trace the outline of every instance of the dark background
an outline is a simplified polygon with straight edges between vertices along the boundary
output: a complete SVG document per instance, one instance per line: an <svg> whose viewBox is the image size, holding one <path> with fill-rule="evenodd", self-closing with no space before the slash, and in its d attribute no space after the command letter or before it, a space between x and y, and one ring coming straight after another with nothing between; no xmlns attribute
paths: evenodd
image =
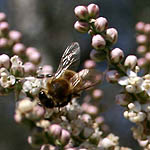
<svg viewBox="0 0 150 150"><path fill-rule="evenodd" d="M0 10L6 13L8 17L8 22L10 23L11 29L15 29L23 33L23 41L26 46L33 46L37 48L41 51L43 58L44 58L42 64L53 64L55 71L59 63L60 58L63 52L67 45L73 41L76 41L80 43L81 51L81 67L84 60L89 58L89 53L91 49L90 38L87 34L81 34L77 32L73 29L73 25L76 20L73 11L76 5L95 3L100 6L100 16L103 16L107 18L109 22L109 27L114 27L118 30L119 34L119 38L118 43L114 46L120 48L124 50L125 54L134 54L136 49L135 36L135 32L134 28L136 23L140 21L150 22L150 0L90 0L22 0L0 0ZM29 150L30 148L27 143L28 130L20 125L16 125L13 119L14 109L15 105L13 95L3 98L2 96L0 99L0 115L1 119L0 124L0 150ZM130 147L134 150L139 150L136 142L132 138L130 130L130 127L134 125L130 123L130 122L123 118L123 108L122 108L114 103L115 94L119 92L118 87L110 84L104 84L100 86L104 91L105 96L102 101L105 99L106 113L104 113L105 118L108 125L109 125L112 132L120 137L120 141L121 145ZM101 70L105 70L105 64L100 63L96 66Z"/></svg>

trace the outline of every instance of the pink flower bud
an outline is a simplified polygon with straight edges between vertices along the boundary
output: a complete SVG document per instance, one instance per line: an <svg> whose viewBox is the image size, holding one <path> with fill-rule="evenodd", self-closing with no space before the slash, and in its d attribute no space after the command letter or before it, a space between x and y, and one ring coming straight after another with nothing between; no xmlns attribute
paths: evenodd
<svg viewBox="0 0 150 150"><path fill-rule="evenodd" d="M36 65L40 63L41 59L41 56L39 52L37 52L39 51L35 52L31 55L28 56L29 62L30 60L33 64L37 64Z"/></svg>
<svg viewBox="0 0 150 150"><path fill-rule="evenodd" d="M103 124L104 122L104 117L100 116L96 118L95 117L95 122L99 125Z"/></svg>
<svg viewBox="0 0 150 150"><path fill-rule="evenodd" d="M82 110L91 115L96 115L98 112L98 108L96 106L85 103L83 103L82 106ZM85 118L81 118L86 122L86 117L87 116L82 116L85 117ZM84 120L84 119L85 119L85 120Z"/></svg>
<svg viewBox="0 0 150 150"><path fill-rule="evenodd" d="M76 21L74 25L74 28L79 32L84 33L88 32L89 28L89 24L86 22L80 21Z"/></svg>
<svg viewBox="0 0 150 150"><path fill-rule="evenodd" d="M88 10L89 16L92 18L97 18L99 15L99 9L98 5L94 4L89 4L87 8Z"/></svg>
<svg viewBox="0 0 150 150"><path fill-rule="evenodd" d="M145 59L149 62L150 62L150 52L147 52L145 55Z"/></svg>
<svg viewBox="0 0 150 150"><path fill-rule="evenodd" d="M4 54L3 54L1 55L0 56L0 67L4 67L8 69L10 66L10 59L8 55Z"/></svg>
<svg viewBox="0 0 150 150"><path fill-rule="evenodd" d="M60 140L61 144L65 145L68 144L68 143L70 139L70 134L67 130L63 129L62 130Z"/></svg>
<svg viewBox="0 0 150 150"><path fill-rule="evenodd" d="M144 32L144 28L145 26L144 22L138 22L136 25L136 30L139 32Z"/></svg>
<svg viewBox="0 0 150 150"><path fill-rule="evenodd" d="M138 66L141 67L141 68L146 66L148 62L147 61L145 58L139 58L137 62Z"/></svg>
<svg viewBox="0 0 150 150"><path fill-rule="evenodd" d="M85 20L89 18L88 10L86 6L77 6L74 10L74 12L77 18L83 20Z"/></svg>
<svg viewBox="0 0 150 150"><path fill-rule="evenodd" d="M139 44L146 44L147 43L147 39L146 35L142 34L140 36L139 34L136 38L136 42Z"/></svg>
<svg viewBox="0 0 150 150"><path fill-rule="evenodd" d="M104 32L102 31L106 30L107 26L108 28L108 23L107 19L103 17L100 17L96 19L94 24L97 31L100 32Z"/></svg>
<svg viewBox="0 0 150 150"><path fill-rule="evenodd" d="M22 115L19 113L15 113L14 118L14 119L17 123L21 123L22 119Z"/></svg>
<svg viewBox="0 0 150 150"><path fill-rule="evenodd" d="M133 55L130 55L126 57L124 64L125 66L131 68L132 69L136 66L137 62L137 57Z"/></svg>
<svg viewBox="0 0 150 150"><path fill-rule="evenodd" d="M90 58L96 62L100 62L105 60L106 59L106 55L107 54L103 53L103 51L99 51L99 52L93 49L90 54Z"/></svg>
<svg viewBox="0 0 150 150"><path fill-rule="evenodd" d="M26 50L26 55L29 56L38 51L36 48L32 47L28 47Z"/></svg>
<svg viewBox="0 0 150 150"><path fill-rule="evenodd" d="M88 69L95 68L96 67L96 63L92 60L86 60L84 63L84 68Z"/></svg>
<svg viewBox="0 0 150 150"><path fill-rule="evenodd" d="M18 55L21 55L25 53L25 48L24 44L20 43L16 43L13 47L13 52Z"/></svg>
<svg viewBox="0 0 150 150"><path fill-rule="evenodd" d="M21 40L22 36L22 35L19 31L13 30L9 32L9 38L14 42L19 42Z"/></svg>
<svg viewBox="0 0 150 150"><path fill-rule="evenodd" d="M49 135L54 137L55 138L60 138L61 136L62 129L60 125L56 124L53 124L49 126L48 133Z"/></svg>
<svg viewBox="0 0 150 150"><path fill-rule="evenodd" d="M105 48L106 44L106 41L105 40L101 35L97 34L98 35L93 36L92 41L92 45L96 50L100 50Z"/></svg>
<svg viewBox="0 0 150 150"><path fill-rule="evenodd" d="M50 65L45 65L42 67L42 71L41 74L52 74L53 72L53 67Z"/></svg>
<svg viewBox="0 0 150 150"><path fill-rule="evenodd" d="M118 48L116 48L112 50L110 54L111 55L111 59L113 63L120 63L122 60L124 56L124 54L122 50Z"/></svg>
<svg viewBox="0 0 150 150"><path fill-rule="evenodd" d="M7 32L8 32L9 28L9 24L6 22L0 22L0 31L4 33Z"/></svg>
<svg viewBox="0 0 150 150"><path fill-rule="evenodd" d="M3 21L7 20L6 19L6 14L2 12L0 12L0 22Z"/></svg>
<svg viewBox="0 0 150 150"><path fill-rule="evenodd" d="M106 30L106 39L113 44L115 44L117 42L118 38L118 33L116 29L114 28L110 28Z"/></svg>
<svg viewBox="0 0 150 150"><path fill-rule="evenodd" d="M4 38L0 38L0 48L4 48L8 46L8 39Z"/></svg>
<svg viewBox="0 0 150 150"><path fill-rule="evenodd" d="M36 105L38 106L34 106L31 114L29 117L30 119L37 120L41 119L41 117L43 117L45 113L45 111L43 107Z"/></svg>
<svg viewBox="0 0 150 150"><path fill-rule="evenodd" d="M101 99L103 96L103 91L99 89L95 89L92 93L93 98L96 99Z"/></svg>
<svg viewBox="0 0 150 150"><path fill-rule="evenodd" d="M141 45L137 47L137 52L140 54L145 54L147 50L147 47L145 45Z"/></svg>
<svg viewBox="0 0 150 150"><path fill-rule="evenodd" d="M145 24L144 28L144 32L147 34L150 34L150 24Z"/></svg>
<svg viewBox="0 0 150 150"><path fill-rule="evenodd" d="M119 77L119 72L118 74L117 70L110 70L112 71L108 71L106 74L106 78L108 82L112 83L116 83L118 81Z"/></svg>

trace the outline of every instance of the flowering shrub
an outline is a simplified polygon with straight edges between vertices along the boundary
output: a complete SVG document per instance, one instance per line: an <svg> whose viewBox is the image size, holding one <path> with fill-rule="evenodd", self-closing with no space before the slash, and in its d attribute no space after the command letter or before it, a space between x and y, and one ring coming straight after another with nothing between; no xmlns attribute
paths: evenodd
<svg viewBox="0 0 150 150"><path fill-rule="evenodd" d="M107 126L104 122L104 118L100 116L99 103L103 95L103 91L96 86L89 88L81 104L80 105L74 96L69 104L68 102L64 107L56 107L48 108L40 102L39 94L43 88L45 88L48 82L48 78L55 75L53 72L53 67L49 65L39 66L41 59L41 55L37 49L33 47L26 47L21 41L22 36L20 32L14 30L10 30L5 14L1 12L0 15L0 48L2 48L9 53L0 55L0 95L7 95L11 92L15 92L16 104L16 108L14 116L15 121L20 124L24 124L29 127L31 133L28 138L28 143L34 148L42 150L113 150L132 150L129 148L119 146L119 138L112 133L109 133L109 130ZM81 33L88 33L92 38L91 42L92 48L90 55L91 60L87 60L84 64L84 68L94 70L96 70L96 62L107 61L108 65L107 71L103 76L108 82L122 86L122 90L116 97L116 103L125 108L124 117L137 125L132 128L133 136L144 150L150 150L150 138L149 134L150 128L150 79L149 68L150 54L149 50L150 24L144 24L143 22L139 22L136 26L137 36L136 40L139 45L137 49L138 53L143 57L138 58L134 55L124 56L123 50L116 48L112 49L118 38L118 31L114 28L109 28L107 18L99 16L99 7L95 4L90 4L87 6L78 6L73 10L78 20L74 23L74 28ZM98 73L95 77L99 77L98 82L102 81L102 74ZM90 80L86 80L89 82L84 84L91 84Z"/></svg>

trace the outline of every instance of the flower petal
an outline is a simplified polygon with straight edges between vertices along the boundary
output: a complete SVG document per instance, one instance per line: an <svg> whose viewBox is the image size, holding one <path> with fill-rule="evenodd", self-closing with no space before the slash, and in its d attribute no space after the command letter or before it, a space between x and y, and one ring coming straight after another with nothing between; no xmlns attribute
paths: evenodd
<svg viewBox="0 0 150 150"><path fill-rule="evenodd" d="M119 84L123 86L128 85L128 77L126 76L122 76L124 77L119 78L118 83Z"/></svg>

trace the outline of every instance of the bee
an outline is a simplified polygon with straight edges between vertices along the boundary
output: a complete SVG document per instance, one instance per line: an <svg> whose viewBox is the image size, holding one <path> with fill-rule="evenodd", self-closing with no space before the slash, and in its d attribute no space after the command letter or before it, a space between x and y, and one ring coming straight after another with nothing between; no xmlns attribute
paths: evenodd
<svg viewBox="0 0 150 150"><path fill-rule="evenodd" d="M73 71L75 67L79 64L80 58L80 48L78 43L76 41L69 46L67 48L63 54L58 68L55 74L53 75L47 75L46 80L46 86L42 88L42 89L39 94L39 99L42 105L43 105L47 108L51 108L58 107L58 108L66 106L72 99L72 98L80 96L81 91L82 91L97 84L100 81L101 77L94 69L84 69L78 72Z"/></svg>

